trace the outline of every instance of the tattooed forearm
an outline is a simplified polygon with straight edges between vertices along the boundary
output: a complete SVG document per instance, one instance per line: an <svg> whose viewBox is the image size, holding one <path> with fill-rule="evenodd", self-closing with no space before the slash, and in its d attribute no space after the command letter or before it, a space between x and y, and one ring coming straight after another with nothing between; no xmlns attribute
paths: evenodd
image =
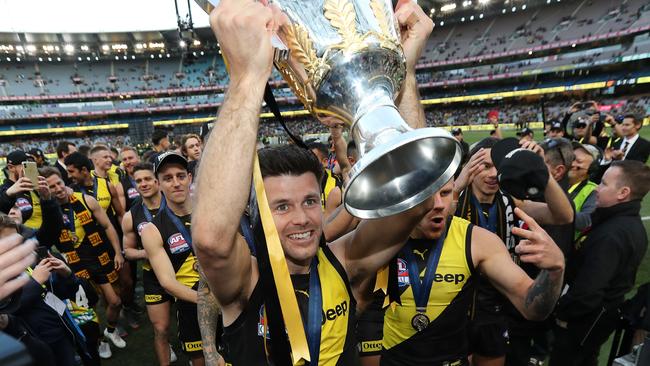
<svg viewBox="0 0 650 366"><path fill-rule="evenodd" d="M221 357L217 350L216 337L218 317L220 309L216 300L210 291L208 286L202 273L201 274L198 287L198 299L197 306L198 320L201 334L203 350L206 365L218 365Z"/></svg>
<svg viewBox="0 0 650 366"><path fill-rule="evenodd" d="M554 271L542 270L536 278L532 286L530 287L526 296L524 306L527 318L537 320L542 320L549 316L553 310L560 294L563 280L563 270L558 270Z"/></svg>

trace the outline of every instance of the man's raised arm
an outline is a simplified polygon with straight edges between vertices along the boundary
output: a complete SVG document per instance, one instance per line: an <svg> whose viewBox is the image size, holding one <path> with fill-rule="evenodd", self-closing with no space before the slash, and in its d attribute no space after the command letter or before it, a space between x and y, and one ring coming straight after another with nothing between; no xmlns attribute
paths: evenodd
<svg viewBox="0 0 650 366"><path fill-rule="evenodd" d="M229 66L230 84L202 158L197 181L197 192L192 215L192 235L196 252L209 284L226 313L228 306L245 295L251 281L251 258L249 250L243 239L238 233L240 218L248 202L259 121L259 115L266 83L271 73L272 59L271 35L278 27L273 20L276 15L275 11L259 2L251 0L223 0L210 16L211 25L219 41L225 59Z"/></svg>

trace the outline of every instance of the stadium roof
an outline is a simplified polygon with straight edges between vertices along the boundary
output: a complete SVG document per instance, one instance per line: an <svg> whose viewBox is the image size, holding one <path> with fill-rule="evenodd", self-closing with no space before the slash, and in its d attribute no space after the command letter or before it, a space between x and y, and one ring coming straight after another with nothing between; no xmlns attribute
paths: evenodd
<svg viewBox="0 0 650 366"><path fill-rule="evenodd" d="M0 32L13 33L108 33L170 30L177 28L177 19L173 0L33 0L0 0ZM198 28L208 26L208 16L194 1L190 1L194 26ZM187 16L187 1L178 0L179 12L182 17Z"/></svg>

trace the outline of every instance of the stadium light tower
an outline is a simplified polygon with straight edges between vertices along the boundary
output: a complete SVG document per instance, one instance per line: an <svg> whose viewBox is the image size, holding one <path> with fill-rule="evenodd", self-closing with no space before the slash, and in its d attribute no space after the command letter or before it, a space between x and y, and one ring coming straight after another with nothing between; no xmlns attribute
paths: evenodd
<svg viewBox="0 0 650 366"><path fill-rule="evenodd" d="M196 58L190 50L192 44L194 44L195 36L194 31L190 4L190 0L187 0L187 5L188 13L185 19L180 16L178 4L178 0L174 0L177 19L178 29L180 39L179 46L184 50L183 61L188 64L192 64Z"/></svg>

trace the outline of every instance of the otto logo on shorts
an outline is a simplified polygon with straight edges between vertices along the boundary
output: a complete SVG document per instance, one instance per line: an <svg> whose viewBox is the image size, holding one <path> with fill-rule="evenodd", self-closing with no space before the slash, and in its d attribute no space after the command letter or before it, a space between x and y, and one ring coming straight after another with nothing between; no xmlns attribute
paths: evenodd
<svg viewBox="0 0 650 366"><path fill-rule="evenodd" d="M158 302L162 300L162 295L156 294L153 295L145 294L145 302L148 303L153 303Z"/></svg>
<svg viewBox="0 0 650 366"><path fill-rule="evenodd" d="M400 258L397 259L397 263L398 287L402 287L410 285L409 275L406 262Z"/></svg>
<svg viewBox="0 0 650 366"><path fill-rule="evenodd" d="M196 341L194 342L184 342L182 346L183 346L183 350L187 352L200 351L202 350L202 341Z"/></svg>
<svg viewBox="0 0 650 366"><path fill-rule="evenodd" d="M33 209L33 208L31 204L27 199L23 198L18 198L15 203L15 204L19 209L21 211L29 211Z"/></svg>
<svg viewBox="0 0 650 366"><path fill-rule="evenodd" d="M177 254L182 253L190 249L189 245L188 244L184 238L181 233L176 233L169 237L168 241L167 242L169 246L171 254Z"/></svg>
<svg viewBox="0 0 650 366"><path fill-rule="evenodd" d="M127 190L127 194L130 199L134 199L140 196L140 195L136 189L134 188L130 188Z"/></svg>

